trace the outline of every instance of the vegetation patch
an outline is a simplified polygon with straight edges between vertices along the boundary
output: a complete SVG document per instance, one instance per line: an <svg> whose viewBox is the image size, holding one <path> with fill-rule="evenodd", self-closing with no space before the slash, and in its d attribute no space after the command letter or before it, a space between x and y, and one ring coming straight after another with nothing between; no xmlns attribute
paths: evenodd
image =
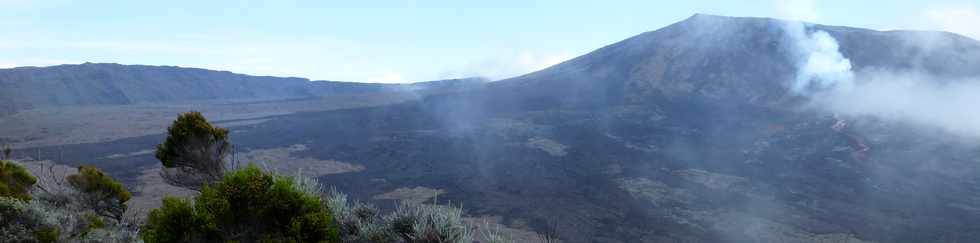
<svg viewBox="0 0 980 243"><path fill-rule="evenodd" d="M291 178L276 176L263 172L254 166L249 166L225 175L222 180L212 185L204 186L200 194L192 201L173 198L164 198L163 207L151 211L140 234L145 242L182 242L195 241L226 242L230 241L245 242L267 241L272 242L339 242L337 231L333 224L330 212L321 206L320 198L316 195L311 195L298 189Z"/></svg>
<svg viewBox="0 0 980 243"><path fill-rule="evenodd" d="M33 197L28 192L37 181L38 180L23 167L11 161L5 160L0 160L0 197L10 197L28 201Z"/></svg>

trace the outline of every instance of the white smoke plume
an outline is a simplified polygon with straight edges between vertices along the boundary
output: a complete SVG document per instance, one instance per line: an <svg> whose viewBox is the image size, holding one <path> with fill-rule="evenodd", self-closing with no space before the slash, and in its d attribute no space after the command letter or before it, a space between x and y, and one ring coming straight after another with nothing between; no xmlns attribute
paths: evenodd
<svg viewBox="0 0 980 243"><path fill-rule="evenodd" d="M860 75L861 83L848 90L837 89L813 97L813 101L816 106L842 115L859 116L870 116L928 127L938 127L954 134L980 137L980 82L962 80L943 82L927 75L912 73L897 73L885 71L875 71Z"/></svg>
<svg viewBox="0 0 980 243"><path fill-rule="evenodd" d="M797 76L791 87L791 91L801 94L822 90L833 89L851 89L854 81L854 75L851 69L851 62L840 53L838 41L825 31L809 31L803 22L786 22L785 27L786 34L794 42L798 57L797 66Z"/></svg>
<svg viewBox="0 0 980 243"><path fill-rule="evenodd" d="M919 125L932 128L940 128L955 134L980 137L980 76L975 80L944 80L915 70L898 72L893 70L853 70L851 62L839 49L839 43L830 33L814 28L807 23L796 21L785 21L783 27L787 38L792 44L797 72L794 80L790 81L789 88L794 94L810 98L813 107L832 113L851 116L871 116L893 121ZM812 0L776 0L777 9L782 18L810 21L818 21L819 15ZM924 35L920 38L912 38L904 40L913 45L919 45L924 50L934 50L940 42L936 42L936 36Z"/></svg>
<svg viewBox="0 0 980 243"><path fill-rule="evenodd" d="M789 88L796 94L809 97L814 107L833 113L852 116L872 116L898 122L902 122L936 128L940 128L955 134L980 137L980 82L964 80L943 80L913 71L897 72L890 70L861 71L858 75L852 70L851 61L840 52L837 40L827 32L818 30L809 30L802 22L790 22L785 25L786 34L794 43L797 58L796 62L797 73ZM921 42L920 45L927 46L929 42Z"/></svg>

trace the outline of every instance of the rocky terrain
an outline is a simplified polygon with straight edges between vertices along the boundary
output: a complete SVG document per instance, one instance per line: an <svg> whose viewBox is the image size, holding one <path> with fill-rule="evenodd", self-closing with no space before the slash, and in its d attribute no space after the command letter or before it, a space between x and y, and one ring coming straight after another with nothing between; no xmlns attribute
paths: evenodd
<svg viewBox="0 0 980 243"><path fill-rule="evenodd" d="M471 217L492 218L499 225L559 235L564 242L975 242L980 235L980 147L975 138L938 129L870 116L839 115L808 106L810 98L791 91L791 83L800 71L782 20L695 15L687 20L625 40L541 71L459 92L435 93L400 102L325 111L312 111L268 117L260 123L228 124L237 152L243 159L304 161L321 172L320 181L385 207L400 199L433 203L460 202ZM876 70L914 70L946 80L966 80L980 76L980 42L944 32L882 31L808 24L809 31L823 31L834 37L858 76ZM159 163L144 152L164 139L158 134L95 143L23 148L14 152L21 157L37 153L65 164L95 163L130 185L139 184L141 175ZM291 162L282 162L285 169L304 167Z"/></svg>

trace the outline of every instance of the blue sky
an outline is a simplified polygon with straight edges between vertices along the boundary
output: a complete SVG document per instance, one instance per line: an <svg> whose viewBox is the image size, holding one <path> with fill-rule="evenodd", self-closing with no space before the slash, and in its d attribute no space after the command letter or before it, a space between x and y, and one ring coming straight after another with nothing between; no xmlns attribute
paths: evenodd
<svg viewBox="0 0 980 243"><path fill-rule="evenodd" d="M825 24L844 25L877 29L927 29L952 31L980 39L980 4L977 0L891 1L810 1L806 0L712 1L515 1L505 0L483 1L180 1L18 0L0 0L0 67L43 66L67 63L100 62L198 67L258 75L296 76L314 79L371 82L409 82L468 76L483 76L499 79L534 71L643 32L654 30L698 13L738 16L757 16L801 19Z"/></svg>

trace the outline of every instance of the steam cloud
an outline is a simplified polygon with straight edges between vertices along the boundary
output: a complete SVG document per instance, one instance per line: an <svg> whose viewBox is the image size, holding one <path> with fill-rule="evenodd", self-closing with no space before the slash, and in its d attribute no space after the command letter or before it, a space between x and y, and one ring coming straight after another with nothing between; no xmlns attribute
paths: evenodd
<svg viewBox="0 0 980 243"><path fill-rule="evenodd" d="M980 86L976 82L960 81L944 84L926 75L911 73L898 73L883 71L862 75L862 83L849 90L836 90L816 96L813 103L820 107L838 113L851 116L870 115L881 118L926 126L939 127L956 134L980 137Z"/></svg>
<svg viewBox="0 0 980 243"><path fill-rule="evenodd" d="M979 80L944 80L924 74L924 72L908 71L899 72L888 70L861 71L856 74L849 60L839 50L839 45L836 39L828 33L820 30L809 31L803 22L789 22L784 26L788 37L795 43L797 73L789 88L796 94L809 97L814 107L838 114L853 116L872 116L889 120L932 127L937 127L956 134L980 137L980 84ZM929 45L928 41L919 41L919 45Z"/></svg>
<svg viewBox="0 0 980 243"><path fill-rule="evenodd" d="M846 58L839 51L839 45L836 39L826 32L817 30L809 34L802 22L787 22L785 27L787 35L794 41L799 57L797 64L797 76L790 90L802 95L813 90L840 89L849 90L853 85L854 76L850 60Z"/></svg>

